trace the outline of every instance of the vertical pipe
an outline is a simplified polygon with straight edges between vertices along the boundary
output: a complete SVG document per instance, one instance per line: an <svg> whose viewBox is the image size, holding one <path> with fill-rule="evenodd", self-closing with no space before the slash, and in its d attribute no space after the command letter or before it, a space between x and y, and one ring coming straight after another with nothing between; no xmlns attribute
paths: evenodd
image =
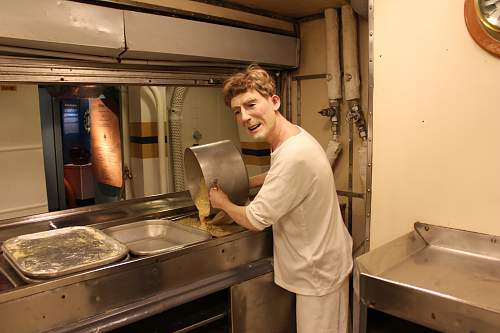
<svg viewBox="0 0 500 333"><path fill-rule="evenodd" d="M59 209L66 209L66 199L64 185L64 168L63 151L62 130L61 126L62 122L60 109L59 102L57 98L53 97L52 100L53 129L54 129L54 146L56 162L57 184L59 198Z"/></svg>
<svg viewBox="0 0 500 333"><path fill-rule="evenodd" d="M290 71L289 73L288 71L286 75L287 93L287 98L286 102L287 106L287 114L286 118L291 122L292 122L292 103L291 99L292 83L292 79Z"/></svg>
<svg viewBox="0 0 500 333"><path fill-rule="evenodd" d="M330 119L332 136L329 141L326 150L327 156L333 170L339 153L342 149L342 144L338 141L338 137L340 130L339 122L340 116L340 108L339 101L342 97L341 87L339 41L339 23L337 10L332 8L328 8L324 10L325 22L326 50L326 80L328 100L329 105L327 115Z"/></svg>
<svg viewBox="0 0 500 333"><path fill-rule="evenodd" d="M156 86L158 97L157 112L158 144L159 163L160 183L160 193L167 193L166 165L166 156L165 133L165 121L166 117L165 94L165 88L161 89L162 95L160 92L160 88Z"/></svg>
<svg viewBox="0 0 500 333"><path fill-rule="evenodd" d="M281 101L279 111L281 114L285 116L285 111L284 98L283 100L285 93L285 76L284 72L278 72L275 79L276 85L276 91L282 100Z"/></svg>
<svg viewBox="0 0 500 333"><path fill-rule="evenodd" d="M296 116L296 124L299 126L301 126L301 80L299 79L295 82L297 82L297 97Z"/></svg>
<svg viewBox="0 0 500 333"><path fill-rule="evenodd" d="M154 87L148 86L154 97L157 114L157 133L159 165L159 173L160 193L167 193L167 185L166 172L165 167L166 167L165 144L165 105L163 96L161 96L158 87Z"/></svg>
<svg viewBox="0 0 500 333"><path fill-rule="evenodd" d="M349 162L348 169L348 192L352 194L353 188L353 130L354 126L352 120L349 123L348 151L349 159L348 164ZM352 236L352 218L353 208L352 206L353 202L353 198L351 194L348 198L348 217L347 228Z"/></svg>
<svg viewBox="0 0 500 333"><path fill-rule="evenodd" d="M339 45L339 27L337 10L333 8L327 8L324 12L325 17L326 47L326 55L327 53L326 62L327 88L329 104L331 105L342 98L341 89L340 68Z"/></svg>
<svg viewBox="0 0 500 333"><path fill-rule="evenodd" d="M130 170L131 163L130 156L130 146L129 123L129 109L128 86L120 86L121 100L121 119L123 143L123 150L124 172L124 181L125 195L125 199L129 199L132 198L131 187L130 180L127 173L125 170Z"/></svg>
<svg viewBox="0 0 500 333"><path fill-rule="evenodd" d="M357 105L356 101L350 102L354 100L359 100L360 96L360 86L357 45L357 22L351 6L347 5L341 7L342 24L343 64L344 100L349 101L350 116L354 110L354 106ZM353 171L353 122L349 121L349 166L348 187L348 191L352 193L353 187L353 181L352 177ZM349 197L348 214L348 225L349 231L352 231L352 197Z"/></svg>
<svg viewBox="0 0 500 333"><path fill-rule="evenodd" d="M346 101L360 98L360 84L357 45L357 22L351 6L347 5L341 7L342 23L343 51L344 96Z"/></svg>

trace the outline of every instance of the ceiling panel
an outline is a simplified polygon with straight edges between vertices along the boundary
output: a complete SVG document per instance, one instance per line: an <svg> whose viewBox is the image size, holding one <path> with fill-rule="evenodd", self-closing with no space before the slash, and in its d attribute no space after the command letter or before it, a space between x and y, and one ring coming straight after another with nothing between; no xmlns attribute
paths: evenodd
<svg viewBox="0 0 500 333"><path fill-rule="evenodd" d="M276 0L272 1L268 0L231 0L225 2L268 11L277 13L284 16L295 18L299 18L315 14L322 13L324 9L332 7L339 7L348 3L348 0Z"/></svg>

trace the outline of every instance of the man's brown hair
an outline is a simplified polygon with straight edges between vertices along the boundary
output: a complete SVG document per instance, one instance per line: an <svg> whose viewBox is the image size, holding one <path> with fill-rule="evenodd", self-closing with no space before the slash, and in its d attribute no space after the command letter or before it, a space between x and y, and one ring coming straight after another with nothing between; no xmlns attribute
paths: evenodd
<svg viewBox="0 0 500 333"><path fill-rule="evenodd" d="M249 65L246 70L232 75L227 79L225 81L223 87L223 92L225 104L229 107L231 107L231 100L236 96L253 89L260 93L263 97L271 97L276 94L276 87L275 82L269 73L256 64Z"/></svg>

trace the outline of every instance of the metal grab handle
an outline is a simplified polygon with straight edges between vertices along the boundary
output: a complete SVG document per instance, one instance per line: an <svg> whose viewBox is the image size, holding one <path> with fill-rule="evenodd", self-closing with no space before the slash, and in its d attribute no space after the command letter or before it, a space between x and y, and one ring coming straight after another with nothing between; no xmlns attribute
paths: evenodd
<svg viewBox="0 0 500 333"><path fill-rule="evenodd" d="M209 191L211 189L219 190L220 188L218 181L218 180L219 179L215 178L209 187Z"/></svg>

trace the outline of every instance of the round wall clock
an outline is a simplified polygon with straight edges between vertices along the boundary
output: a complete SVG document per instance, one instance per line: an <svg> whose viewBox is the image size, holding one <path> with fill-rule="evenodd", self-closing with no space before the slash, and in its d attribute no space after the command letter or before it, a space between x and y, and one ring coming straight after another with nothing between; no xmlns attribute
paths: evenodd
<svg viewBox="0 0 500 333"><path fill-rule="evenodd" d="M482 47L482 48L500 58L500 0L465 0L464 9L465 22L469 32L476 43Z"/></svg>

